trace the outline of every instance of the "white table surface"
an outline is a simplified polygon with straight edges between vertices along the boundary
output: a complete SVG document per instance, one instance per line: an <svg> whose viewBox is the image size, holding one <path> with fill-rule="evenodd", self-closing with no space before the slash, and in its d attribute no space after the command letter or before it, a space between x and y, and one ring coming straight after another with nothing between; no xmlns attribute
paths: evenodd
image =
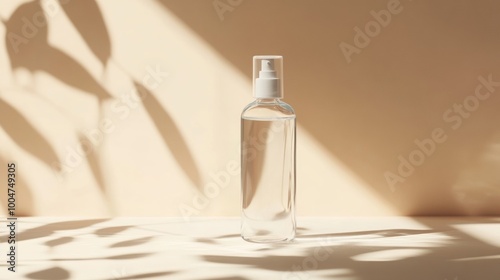
<svg viewBox="0 0 500 280"><path fill-rule="evenodd" d="M19 218L17 225L17 273L7 271L6 257L7 247L5 217L0 223L0 279L45 279L49 280L70 279L189 279L193 280L204 279L236 280L257 279L309 279L410 280L414 279L437 280L465 280L500 279L500 218L413 218L397 217L375 218L298 218L298 236L294 242L286 244L268 245L248 243L239 238L239 218L195 218L188 222L175 218L126 218L104 219L36 218Z"/></svg>

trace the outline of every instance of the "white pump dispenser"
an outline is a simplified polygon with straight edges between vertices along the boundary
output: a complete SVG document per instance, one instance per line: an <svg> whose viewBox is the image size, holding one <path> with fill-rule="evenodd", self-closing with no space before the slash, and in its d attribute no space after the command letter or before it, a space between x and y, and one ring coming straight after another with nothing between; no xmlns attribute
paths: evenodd
<svg viewBox="0 0 500 280"><path fill-rule="evenodd" d="M283 61L282 56L254 56L254 91L253 96L256 98L276 98L280 99L283 98L283 80L282 65Z"/></svg>

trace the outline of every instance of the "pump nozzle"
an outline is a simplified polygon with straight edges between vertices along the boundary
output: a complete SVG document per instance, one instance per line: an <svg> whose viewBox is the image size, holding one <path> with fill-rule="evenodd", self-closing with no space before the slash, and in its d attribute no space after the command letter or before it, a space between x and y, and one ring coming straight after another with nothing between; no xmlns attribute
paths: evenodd
<svg viewBox="0 0 500 280"><path fill-rule="evenodd" d="M274 68L274 60L262 60L261 63L261 69L259 72L259 78L277 78L275 69Z"/></svg>
<svg viewBox="0 0 500 280"><path fill-rule="evenodd" d="M254 56L254 67L259 67L256 69L254 68L254 76L255 80L254 89L254 96L258 98L281 98L283 97L281 85L282 56ZM278 69L275 68L275 61L278 61ZM255 70L259 70L258 72L258 76L256 77L257 72ZM255 62L259 62L260 59L260 63L256 64Z"/></svg>

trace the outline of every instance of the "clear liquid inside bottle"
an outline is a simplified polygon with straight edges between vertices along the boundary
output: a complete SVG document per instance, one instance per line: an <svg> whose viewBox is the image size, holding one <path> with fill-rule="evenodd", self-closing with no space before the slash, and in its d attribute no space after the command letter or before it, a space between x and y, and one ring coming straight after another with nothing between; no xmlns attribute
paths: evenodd
<svg viewBox="0 0 500 280"><path fill-rule="evenodd" d="M253 242L273 242L288 241L294 239L296 226L295 215L295 113L289 105L277 99L258 100L247 106L242 115L242 141L241 145L242 165L242 216L241 235L245 240Z"/></svg>

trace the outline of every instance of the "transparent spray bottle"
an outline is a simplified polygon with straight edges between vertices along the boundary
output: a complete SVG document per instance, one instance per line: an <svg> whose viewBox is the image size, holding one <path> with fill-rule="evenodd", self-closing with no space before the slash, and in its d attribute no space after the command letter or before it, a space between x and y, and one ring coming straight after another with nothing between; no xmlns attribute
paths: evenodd
<svg viewBox="0 0 500 280"><path fill-rule="evenodd" d="M295 167L296 117L293 108L280 100L283 98L283 56L253 56L253 95L256 100L245 107L241 116L241 176L242 198L242 214L241 235L243 239L253 242L278 242L292 240L295 236L296 225L295 216Z"/></svg>

